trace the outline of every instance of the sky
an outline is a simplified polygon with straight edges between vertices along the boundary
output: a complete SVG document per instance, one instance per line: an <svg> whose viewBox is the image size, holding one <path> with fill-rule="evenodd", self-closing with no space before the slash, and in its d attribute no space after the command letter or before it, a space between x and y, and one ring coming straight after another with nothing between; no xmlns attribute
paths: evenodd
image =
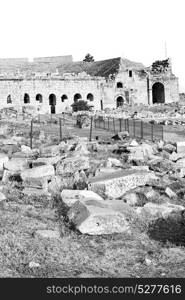
<svg viewBox="0 0 185 300"><path fill-rule="evenodd" d="M185 13L185 0L70 0L0 0L0 58L15 57L28 57L30 58L44 56L73 55L73 61L83 60L87 53L92 54L96 60L106 59L120 56L134 61L141 62L147 66L151 65L155 60L166 59L165 43L166 44L167 56L171 58L172 62L172 69L176 76L179 77L180 91L185 92Z"/></svg>

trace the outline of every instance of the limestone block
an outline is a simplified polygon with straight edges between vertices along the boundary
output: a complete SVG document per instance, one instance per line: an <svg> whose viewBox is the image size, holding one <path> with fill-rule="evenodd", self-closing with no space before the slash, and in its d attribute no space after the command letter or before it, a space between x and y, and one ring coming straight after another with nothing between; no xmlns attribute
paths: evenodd
<svg viewBox="0 0 185 300"><path fill-rule="evenodd" d="M4 153L0 153L0 171L4 170L3 169L4 163L8 162L9 161L9 157L5 154Z"/></svg>
<svg viewBox="0 0 185 300"><path fill-rule="evenodd" d="M69 157L63 160L58 164L57 163L56 171L57 175L72 174L77 171L89 169L90 167L89 162L89 158L85 156L72 156L74 157Z"/></svg>
<svg viewBox="0 0 185 300"><path fill-rule="evenodd" d="M158 204L149 202L142 207L138 207L136 210L136 213L141 216L148 217L153 219L160 218L167 218L173 212L185 211L185 207L180 205L171 204L171 203Z"/></svg>
<svg viewBox="0 0 185 300"><path fill-rule="evenodd" d="M52 157L60 155L60 146L58 145L51 145L53 146L41 147L40 148L40 156L43 157Z"/></svg>
<svg viewBox="0 0 185 300"><path fill-rule="evenodd" d="M98 194L102 195L102 193L108 197L117 198L121 196L126 193L126 192L139 186L144 186L148 181L152 179L156 179L156 177L152 172L140 171L128 170L124 170L122 171L118 171L111 174L109 174L97 176L91 179L88 185L88 189L93 191L97 193Z"/></svg>
<svg viewBox="0 0 185 300"><path fill-rule="evenodd" d="M4 209L6 197L5 196L1 191L0 193L0 209Z"/></svg>
<svg viewBox="0 0 185 300"><path fill-rule="evenodd" d="M178 141L176 142L177 146L177 153L185 153L185 141Z"/></svg>
<svg viewBox="0 0 185 300"><path fill-rule="evenodd" d="M8 161L4 163L4 169L11 171L18 172L19 172L27 168L28 168L28 160L24 158L13 158Z"/></svg>
<svg viewBox="0 0 185 300"><path fill-rule="evenodd" d="M75 190L63 189L61 193L61 197L63 202L69 207L71 207L76 201L91 200L104 201L102 197L92 191L86 190Z"/></svg>
<svg viewBox="0 0 185 300"><path fill-rule="evenodd" d="M55 171L53 166L51 165L42 165L44 166L34 167L36 168L27 169L21 172L21 176L22 180L24 180L34 178L34 179L46 177L51 177L55 175Z"/></svg>
<svg viewBox="0 0 185 300"><path fill-rule="evenodd" d="M107 164L106 162L107 166L108 167L122 167L123 165L122 164L119 160L115 158L109 157L107 160Z"/></svg>
<svg viewBox="0 0 185 300"><path fill-rule="evenodd" d="M94 200L87 200L83 202L78 201L73 204L68 213L68 217L69 219L81 233L85 234L94 235L110 234L117 233L129 232L130 228L129 224L124 215L118 211L114 210L103 202Z"/></svg>

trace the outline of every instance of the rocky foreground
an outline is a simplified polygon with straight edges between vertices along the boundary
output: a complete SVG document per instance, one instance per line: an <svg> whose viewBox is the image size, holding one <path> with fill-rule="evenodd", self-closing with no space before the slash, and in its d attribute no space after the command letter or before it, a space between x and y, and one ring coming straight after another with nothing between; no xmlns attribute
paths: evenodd
<svg viewBox="0 0 185 300"><path fill-rule="evenodd" d="M28 145L29 140L22 136L19 131L15 131L8 137L1 135L0 171L1 175L0 190L0 243L3 259L8 259L3 250L10 246L11 234L18 250L18 258L21 250L17 245L20 236L25 239L27 249L37 242L42 241L51 245L54 241L59 244L65 241L66 253L70 254L70 247L66 245L66 236L77 235L78 239L75 243L76 250L71 252L79 251L77 245L82 237L92 236L103 240L98 240L99 246L109 235L111 239L121 234L122 238L144 235L149 247L151 240L171 243L175 246L184 246L185 220L185 142L179 143L158 141L154 143L147 141L137 141L130 138L127 132L120 133L111 139L93 141L89 142L87 138L81 138L74 136L62 142L54 143L50 140L40 139L40 145L36 148L31 149ZM25 263L29 269L39 268L41 262L35 262L35 254L28 256ZM144 258L145 266L153 263L145 253ZM57 260L60 255L60 251L50 250ZM30 215L33 220L30 224L27 219ZM6 270L1 276L6 276L10 273ZM111 276L121 276L120 269L119 274L115 275L113 271ZM24 270L23 274L29 276L29 272ZM138 274L132 270L131 276ZM63 274L63 277L68 276L70 272ZM8 231L5 230L8 223ZM10 276L16 276L16 272ZM20 226L15 226L22 222ZM0 258L0 263L4 261Z"/></svg>

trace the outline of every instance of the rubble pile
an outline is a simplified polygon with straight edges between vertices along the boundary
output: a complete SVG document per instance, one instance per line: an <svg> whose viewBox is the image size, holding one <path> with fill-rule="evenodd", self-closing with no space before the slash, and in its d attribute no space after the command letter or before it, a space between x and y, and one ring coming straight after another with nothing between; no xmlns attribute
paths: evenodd
<svg viewBox="0 0 185 300"><path fill-rule="evenodd" d="M5 208L7 191L11 188L18 189L24 195L34 195L48 197L59 195L61 202L67 206L67 218L76 229L83 234L97 235L106 234L132 232L136 220L151 222L160 218L165 219L174 213L182 213L185 209L185 141L174 143L160 141L156 143L131 139L128 134L117 134L123 137L117 140L94 140L90 142L88 138L75 136L52 145L43 135L38 147L31 149L28 145L29 136L21 136L21 129L6 126L1 127L0 144L0 210Z"/></svg>
<svg viewBox="0 0 185 300"><path fill-rule="evenodd" d="M163 104L159 105L159 104L151 106L141 105L132 105L134 106L125 105L116 109L106 109L103 111L96 111L95 114L96 117L100 116L104 118L119 118L126 119L131 118L144 119L144 120L158 124L165 125L185 125L185 106L178 103L172 103L170 104Z"/></svg>

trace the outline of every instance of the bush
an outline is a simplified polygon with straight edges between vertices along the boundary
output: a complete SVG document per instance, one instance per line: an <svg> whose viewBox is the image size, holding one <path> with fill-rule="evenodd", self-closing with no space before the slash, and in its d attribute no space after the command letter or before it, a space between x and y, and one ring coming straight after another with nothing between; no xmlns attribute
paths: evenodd
<svg viewBox="0 0 185 300"><path fill-rule="evenodd" d="M90 110L90 106L89 106L87 101L82 100L78 100L80 101L75 102L71 105L73 109L74 112L81 111L88 111Z"/></svg>

